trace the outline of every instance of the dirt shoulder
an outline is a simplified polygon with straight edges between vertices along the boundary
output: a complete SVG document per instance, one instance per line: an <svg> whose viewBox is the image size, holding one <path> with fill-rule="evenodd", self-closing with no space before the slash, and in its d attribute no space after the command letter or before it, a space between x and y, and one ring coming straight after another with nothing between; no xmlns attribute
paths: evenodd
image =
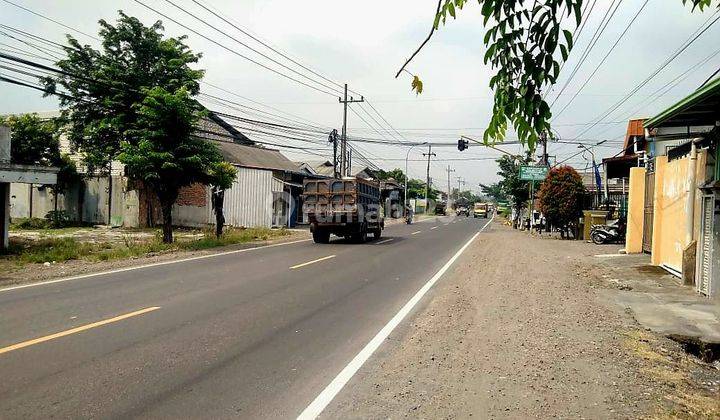
<svg viewBox="0 0 720 420"><path fill-rule="evenodd" d="M345 388L322 416L328 418L470 418L584 417L595 418L683 417L712 417L713 396L719 401L717 390L710 387L698 390L697 383L720 378L718 372L691 359L674 342L638 329L631 316L598 300L599 283L590 269L594 254L617 251L618 246L605 249L581 242L534 238L496 223L469 247L451 271L439 282L413 317L394 333ZM706 376L695 376L699 369Z"/></svg>
<svg viewBox="0 0 720 420"><path fill-rule="evenodd" d="M274 244L299 240L310 239L310 231L300 230L287 231L287 235L263 241L253 241L240 244L212 248L204 250L192 251L172 250L153 253L144 256L104 261L96 261L85 259L68 260L64 262L43 264L36 263L30 264L21 264L0 260L0 287L5 287L20 284L36 282L71 276L94 273L161 262L184 259L198 256L207 255L242 249L252 248Z"/></svg>

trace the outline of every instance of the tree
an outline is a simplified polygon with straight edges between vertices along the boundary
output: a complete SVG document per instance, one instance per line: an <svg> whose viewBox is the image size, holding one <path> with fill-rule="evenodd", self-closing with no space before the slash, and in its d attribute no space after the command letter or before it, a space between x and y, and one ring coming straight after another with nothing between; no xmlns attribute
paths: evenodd
<svg viewBox="0 0 720 420"><path fill-rule="evenodd" d="M521 161L514 157L508 156L503 156L496 161L499 166L498 174L501 178L498 184L505 193L506 197L510 197L517 212L518 214L529 198L529 183L520 179L520 167L522 163L526 163L528 161Z"/></svg>
<svg viewBox="0 0 720 420"><path fill-rule="evenodd" d="M483 194L489 196L492 200L496 201L502 201L506 199L507 195L500 183L487 184L489 185L481 184L480 185Z"/></svg>
<svg viewBox="0 0 720 420"><path fill-rule="evenodd" d="M211 172L212 196L212 205L216 218L216 237L219 238L222 234L225 221L223 210L224 204L224 196L225 190L230 189L237 175L237 168L228 162L219 162L214 164Z"/></svg>
<svg viewBox="0 0 720 420"><path fill-rule="evenodd" d="M585 190L581 177L576 170L569 166L560 166L552 169L541 185L538 194L540 209L549 223L561 229L561 234L564 238L569 227L574 225L578 218L582 213L582 200Z"/></svg>
<svg viewBox="0 0 720 420"><path fill-rule="evenodd" d="M573 47L573 30L581 24L583 17L583 0L478 0L487 30L482 42L487 47L483 62L490 63L495 72L490 81L490 86L494 91L494 101L493 114L484 135L484 141L503 141L509 125L513 126L520 140L532 151L542 132L549 132L552 113L543 96L543 90L557 82L561 66L566 60ZM428 36L397 73L396 78L403 72L409 63L427 43L441 24L445 24L448 16L455 18L459 10L467 4L469 0L438 0L434 21ZM691 4L695 8L703 10L715 4L720 8L720 0L682 0L683 4ZM412 75L411 88L420 94L424 85L417 75ZM573 17L571 25L563 27L563 21L566 16Z"/></svg>
<svg viewBox="0 0 720 420"><path fill-rule="evenodd" d="M102 49L97 50L88 45L82 45L74 38L68 35L68 45L63 47L68 58L56 62L62 73L42 79L50 95L60 86L66 94L59 97L68 138L82 153L84 163L90 172L107 173L111 162L120 154L123 143L139 144L138 132L139 104L143 103L147 91L159 86L168 92L177 92L184 88L191 96L199 93L199 83L204 71L192 69L190 65L197 63L201 55L192 53L184 42L185 37L173 38L163 38L164 27L159 21L149 27L144 26L138 19L119 12L119 18L115 27L104 20L99 20Z"/></svg>
<svg viewBox="0 0 720 420"><path fill-rule="evenodd" d="M54 121L40 118L35 114L25 114L17 116L12 115L4 118L0 117L0 125L5 125L11 128L11 160L15 163L27 165L35 165L50 166L59 159L60 155L59 146L59 139L57 135L57 129Z"/></svg>
<svg viewBox="0 0 720 420"><path fill-rule="evenodd" d="M156 193L161 206L163 221L163 241L170 244L173 240L172 227L172 209L181 188L196 183L209 184L219 178L213 176L219 162L222 162L222 156L215 145L193 135L195 125L204 115L203 109L189 94L185 87L170 93L160 86L145 92L145 98L142 103L136 106L134 111L137 115L136 128L130 136L134 141L123 141L118 159L125 165L129 179L142 181L144 185Z"/></svg>

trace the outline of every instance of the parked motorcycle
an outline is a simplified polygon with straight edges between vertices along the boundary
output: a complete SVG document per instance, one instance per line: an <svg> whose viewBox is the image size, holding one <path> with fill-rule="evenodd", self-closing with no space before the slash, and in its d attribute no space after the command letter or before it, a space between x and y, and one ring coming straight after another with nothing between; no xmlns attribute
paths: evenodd
<svg viewBox="0 0 720 420"><path fill-rule="evenodd" d="M618 219L608 224L602 225L593 225L591 228L591 239L594 244L603 244L624 241L626 232L626 225L623 219Z"/></svg>

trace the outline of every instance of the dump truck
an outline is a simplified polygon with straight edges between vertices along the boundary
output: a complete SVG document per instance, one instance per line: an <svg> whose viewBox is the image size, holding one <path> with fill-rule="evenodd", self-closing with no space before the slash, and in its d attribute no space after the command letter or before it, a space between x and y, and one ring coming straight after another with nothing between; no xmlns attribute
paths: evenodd
<svg viewBox="0 0 720 420"><path fill-rule="evenodd" d="M342 179L321 179L305 180L304 185L302 210L309 224L315 243L328 243L331 234L350 239L354 242L361 243L365 241L368 234L372 234L375 239L380 239L384 226L384 220L381 209L381 196L379 182L360 178L344 178Z"/></svg>

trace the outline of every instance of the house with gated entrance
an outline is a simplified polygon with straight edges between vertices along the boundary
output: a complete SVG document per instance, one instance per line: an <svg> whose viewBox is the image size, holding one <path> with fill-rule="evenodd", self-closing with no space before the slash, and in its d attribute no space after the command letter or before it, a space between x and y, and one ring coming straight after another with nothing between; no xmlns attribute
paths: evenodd
<svg viewBox="0 0 720 420"><path fill-rule="evenodd" d="M699 293L708 296L720 296L720 172L718 144L720 133L720 79L716 79L656 116L644 121L645 135L648 145L646 164L642 167L630 168L627 252L650 252L652 263L683 279L685 284L694 286Z"/></svg>

